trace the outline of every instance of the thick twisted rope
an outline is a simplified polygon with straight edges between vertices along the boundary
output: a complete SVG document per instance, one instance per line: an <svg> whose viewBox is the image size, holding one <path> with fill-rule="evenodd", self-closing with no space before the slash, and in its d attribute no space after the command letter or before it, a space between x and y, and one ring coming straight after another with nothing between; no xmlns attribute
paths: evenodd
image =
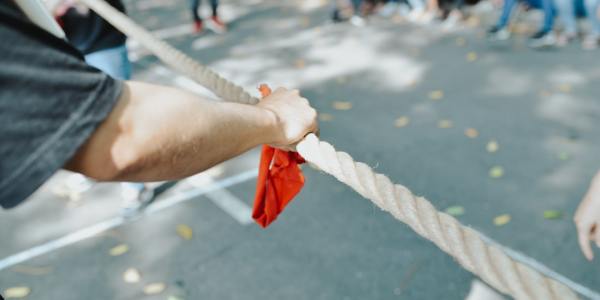
<svg viewBox="0 0 600 300"><path fill-rule="evenodd" d="M336 178L347 185L382 209L390 213L397 219L407 224L420 235L435 243L438 247L456 259L463 267L479 277L496 289L517 299L549 299L566 300L579 298L572 290L563 284L542 274L536 270L511 258L499 247L489 242L477 231L463 225L450 215L436 210L431 203L424 198L415 196L404 186L392 183L388 177L374 172L369 166L361 162L355 162L351 156L344 152L338 152L328 143L320 141L315 135L311 134L298 144L297 151L312 165ZM168 65L203 85L225 100L253 104L259 100L251 96L240 87L221 77L216 73L151 34L126 16L107 4L102 0L79 0L128 36L134 38Z"/></svg>

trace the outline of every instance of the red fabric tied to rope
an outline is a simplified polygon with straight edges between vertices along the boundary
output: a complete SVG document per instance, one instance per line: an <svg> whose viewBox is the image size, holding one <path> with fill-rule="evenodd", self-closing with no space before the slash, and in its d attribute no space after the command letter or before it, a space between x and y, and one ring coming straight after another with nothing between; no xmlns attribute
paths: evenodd
<svg viewBox="0 0 600 300"><path fill-rule="evenodd" d="M304 184L304 177L299 165L306 161L296 152L290 152L263 145L260 162L258 178L252 217L261 227L265 228L276 219L276 218L301 190ZM259 89L263 97L268 96L271 92L270 88L263 84Z"/></svg>

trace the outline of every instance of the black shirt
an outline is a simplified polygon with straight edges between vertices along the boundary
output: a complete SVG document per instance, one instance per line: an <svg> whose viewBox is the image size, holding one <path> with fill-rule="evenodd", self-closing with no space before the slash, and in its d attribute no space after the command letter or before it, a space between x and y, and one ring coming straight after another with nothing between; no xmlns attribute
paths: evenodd
<svg viewBox="0 0 600 300"><path fill-rule="evenodd" d="M62 24L66 35L70 43L72 44L85 55L98 51L117 47L125 44L126 36L119 31L90 9L85 12L80 12L75 8L70 8L59 20ZM125 12L125 8L123 4L120 0L108 0L107 2L121 12Z"/></svg>
<svg viewBox="0 0 600 300"><path fill-rule="evenodd" d="M15 206L24 200L37 189L40 185L67 162L107 116L120 96L122 86L121 82L114 79L85 63L80 53L66 42L54 36L30 22L12 1L0 0L0 177L0 206L6 208Z"/></svg>

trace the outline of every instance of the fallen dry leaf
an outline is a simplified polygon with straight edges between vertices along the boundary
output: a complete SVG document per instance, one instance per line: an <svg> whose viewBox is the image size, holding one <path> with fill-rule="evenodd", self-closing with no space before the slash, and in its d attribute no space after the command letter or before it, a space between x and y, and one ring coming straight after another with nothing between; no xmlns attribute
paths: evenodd
<svg viewBox="0 0 600 300"><path fill-rule="evenodd" d="M475 52L469 52L466 57L467 61L472 62L476 61L478 57L477 53Z"/></svg>
<svg viewBox="0 0 600 300"><path fill-rule="evenodd" d="M401 24L405 23L405 19L401 15L397 14L393 17L392 18L392 22L395 24Z"/></svg>
<svg viewBox="0 0 600 300"><path fill-rule="evenodd" d="M450 120L441 120L439 121L438 122L438 128L445 129L453 127L453 122Z"/></svg>
<svg viewBox="0 0 600 300"><path fill-rule="evenodd" d="M559 153L558 156L559 159L565 161L563 160L568 160L570 157L569 153L568 153L564 151L563 151Z"/></svg>
<svg viewBox="0 0 600 300"><path fill-rule="evenodd" d="M558 90L561 92L566 93L570 93L572 90L572 86L569 84L565 83L558 85Z"/></svg>
<svg viewBox="0 0 600 300"><path fill-rule="evenodd" d="M156 295L161 293L166 289L166 285L165 284L161 282L156 282L158 283L153 283L146 285L143 289L144 294L149 295Z"/></svg>
<svg viewBox="0 0 600 300"><path fill-rule="evenodd" d="M348 79L346 77L342 76L336 78L336 82L341 85L345 84L346 82L347 84Z"/></svg>
<svg viewBox="0 0 600 300"><path fill-rule="evenodd" d="M124 254L128 252L129 250L129 248L127 244L121 244L114 247L109 250L109 254L112 256L119 256Z"/></svg>
<svg viewBox="0 0 600 300"><path fill-rule="evenodd" d="M418 48L411 48L410 51L412 55L416 57L416 56L420 56L421 52L422 51Z"/></svg>
<svg viewBox="0 0 600 300"><path fill-rule="evenodd" d="M319 120L324 122L331 121L334 119L334 116L330 114L326 113L320 113L319 116Z"/></svg>
<svg viewBox="0 0 600 300"><path fill-rule="evenodd" d="M401 128L407 126L410 122L410 121L409 117L404 116L397 118L394 123L396 128Z"/></svg>
<svg viewBox="0 0 600 300"><path fill-rule="evenodd" d="M539 96L543 98L545 98L551 96L551 92L547 90L540 90L539 92Z"/></svg>
<svg viewBox="0 0 600 300"><path fill-rule="evenodd" d="M24 298L28 296L31 292L30 288L26 286L15 286L17 287L12 287L5 290L2 294L6 299L15 299Z"/></svg>
<svg viewBox="0 0 600 300"><path fill-rule="evenodd" d="M479 136L479 132L476 129L472 128L467 128L465 131L465 135L470 138L477 138Z"/></svg>
<svg viewBox="0 0 600 300"><path fill-rule="evenodd" d="M460 206L452 206L447 208L446 208L445 212L450 215L453 216L460 216L464 214L465 212L465 211L464 207Z"/></svg>
<svg viewBox="0 0 600 300"><path fill-rule="evenodd" d="M296 60L294 64L297 69L304 69L306 65L305 61L303 59L300 59Z"/></svg>
<svg viewBox="0 0 600 300"><path fill-rule="evenodd" d="M302 18L300 23L303 28L306 28L310 26L311 22L310 18L305 16L305 17Z"/></svg>
<svg viewBox="0 0 600 300"><path fill-rule="evenodd" d="M441 90L434 90L429 93L429 98L432 100L441 100L444 96L444 92Z"/></svg>
<svg viewBox="0 0 600 300"><path fill-rule="evenodd" d="M490 169L489 174L490 177L495 179L500 178L504 175L504 171L503 167L499 166L495 166Z"/></svg>
<svg viewBox="0 0 600 300"><path fill-rule="evenodd" d="M505 225L511 221L511 216L508 214L503 214L494 218L493 223L497 226L501 226Z"/></svg>
<svg viewBox="0 0 600 300"><path fill-rule="evenodd" d="M555 210L548 210L544 211L544 215L543 213L545 219L553 220L556 219L560 219L562 216L562 212Z"/></svg>
<svg viewBox="0 0 600 300"><path fill-rule="evenodd" d="M471 16L465 21L467 25L467 26L472 27L479 27L479 26L481 22L480 18L479 18L475 16Z"/></svg>
<svg viewBox="0 0 600 300"><path fill-rule="evenodd" d="M341 101L334 101L332 105L334 109L339 110L349 110L352 108L352 104L351 102Z"/></svg>
<svg viewBox="0 0 600 300"><path fill-rule="evenodd" d="M141 279L141 275L139 271L137 269L133 268L128 268L123 274L123 280L128 283L136 283L140 281Z"/></svg>
<svg viewBox="0 0 600 300"><path fill-rule="evenodd" d="M176 228L177 234L185 240L191 240L193 236L193 230L187 225L183 224L179 224Z"/></svg>
<svg viewBox="0 0 600 300"><path fill-rule="evenodd" d="M499 145L497 141L495 140L491 140L487 143L486 148L486 150L491 153L494 153L498 151L499 149Z"/></svg>

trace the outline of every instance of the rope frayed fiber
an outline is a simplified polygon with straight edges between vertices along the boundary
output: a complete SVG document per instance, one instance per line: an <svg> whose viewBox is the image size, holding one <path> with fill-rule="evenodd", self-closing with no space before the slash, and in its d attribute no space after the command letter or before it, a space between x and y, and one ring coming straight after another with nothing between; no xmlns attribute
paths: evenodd
<svg viewBox="0 0 600 300"><path fill-rule="evenodd" d="M513 259L500 248L483 239L481 234L472 228L463 225L452 216L436 210L431 203L424 198L416 196L404 186L392 183L390 179L382 174L376 173L367 165L361 162L355 162L349 154L337 151L329 143L320 141L314 134L310 134L297 145L297 151L312 165L349 186L361 195L409 226L420 235L431 241L441 249L456 259L462 267L483 279L487 283L499 291L518 299L552 299L561 300L578 299L577 294L564 284L546 276L531 267ZM115 27L147 48L169 66L206 87L224 100L252 104L258 103L258 99L252 96L241 88L154 36L123 14L101 0L79 0L105 19Z"/></svg>

